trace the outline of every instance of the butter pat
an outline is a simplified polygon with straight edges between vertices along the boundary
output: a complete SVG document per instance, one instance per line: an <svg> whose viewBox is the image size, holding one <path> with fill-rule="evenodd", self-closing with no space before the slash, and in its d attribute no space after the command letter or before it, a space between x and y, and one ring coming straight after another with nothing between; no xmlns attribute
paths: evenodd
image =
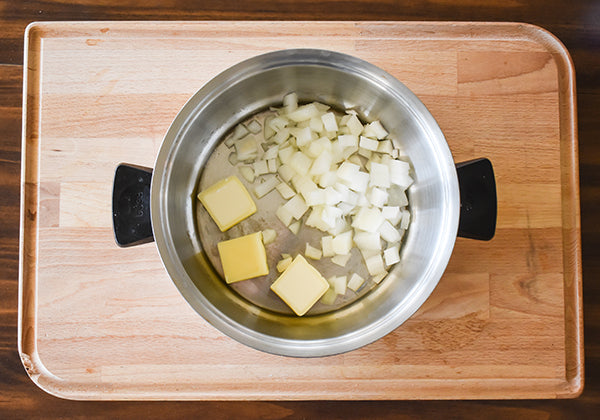
<svg viewBox="0 0 600 420"><path fill-rule="evenodd" d="M262 232L258 232L247 235L226 241L219 242L217 246L223 268L226 283L231 283L248 279L268 274L269 270L267 263L266 253L262 238Z"/></svg>
<svg viewBox="0 0 600 420"><path fill-rule="evenodd" d="M321 297L329 288L329 284L315 268L307 262L305 258L299 254L271 286L271 289L299 316L304 315Z"/></svg>
<svg viewBox="0 0 600 420"><path fill-rule="evenodd" d="M221 231L225 231L256 212L257 208L249 193L239 179L235 176L230 176L214 184L198 194L198 198L206 209Z"/></svg>

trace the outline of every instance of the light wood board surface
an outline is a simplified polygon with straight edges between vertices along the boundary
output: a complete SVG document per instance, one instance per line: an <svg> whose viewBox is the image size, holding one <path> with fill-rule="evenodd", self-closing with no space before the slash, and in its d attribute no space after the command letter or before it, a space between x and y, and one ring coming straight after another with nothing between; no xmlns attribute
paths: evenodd
<svg viewBox="0 0 600 420"><path fill-rule="evenodd" d="M19 348L31 378L46 391L72 399L364 399L556 398L577 396L583 385L579 203L573 67L565 50L550 34L534 26L515 24L331 22L144 22L57 22L30 25L26 53L23 152ZM111 187L116 164L127 162L151 167L167 127L188 98L217 73L242 60L264 52L291 47L325 48L358 56L390 72L417 94L434 115L444 132L457 162L486 155L494 164L498 193L497 237L486 243L458 238L450 264L433 294L415 316L383 339L351 353L323 358L303 359L272 356L246 347L223 335L199 317L181 297L162 266L154 243L121 250L115 245L111 225Z"/></svg>

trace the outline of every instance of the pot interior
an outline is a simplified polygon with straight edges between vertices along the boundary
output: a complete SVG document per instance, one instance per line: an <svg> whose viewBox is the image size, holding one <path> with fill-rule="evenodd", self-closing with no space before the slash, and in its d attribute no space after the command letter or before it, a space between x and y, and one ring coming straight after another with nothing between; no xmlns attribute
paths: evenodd
<svg viewBox="0 0 600 420"><path fill-rule="evenodd" d="M204 86L184 107L167 133L156 162L152 186L152 221L157 245L167 271L185 298L196 311L217 328L241 342L264 351L291 356L321 356L350 350L374 341L397 327L417 310L435 287L446 266L455 241L459 215L459 194L454 163L443 134L425 107L405 86L380 69L354 57L322 50L285 50L252 58L229 69ZM280 106L282 97L289 92L296 92L301 102L319 101L338 109L355 109L364 122L379 119L412 162L415 183L409 188L411 224L402 242L401 260L380 284L332 308L315 307L308 315L297 317L268 289L268 284L248 280L231 287L222 280L207 236L211 231L198 215L197 186L202 188L234 172L218 147L226 135L236 124L271 106ZM257 214L254 223L247 223L249 232L231 230L231 237L266 228ZM274 249L270 258L276 258Z"/></svg>

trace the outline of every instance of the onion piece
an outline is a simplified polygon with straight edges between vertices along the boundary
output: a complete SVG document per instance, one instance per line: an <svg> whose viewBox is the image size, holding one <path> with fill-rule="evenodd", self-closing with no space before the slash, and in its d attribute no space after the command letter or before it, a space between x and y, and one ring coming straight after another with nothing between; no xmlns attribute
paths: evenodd
<svg viewBox="0 0 600 420"><path fill-rule="evenodd" d="M269 173L267 162L263 160L258 160L260 161L255 161L252 165L254 172L255 176L257 177L261 175Z"/></svg>
<svg viewBox="0 0 600 420"><path fill-rule="evenodd" d="M378 230L382 238L389 243L399 242L401 239L400 233L398 231L387 219L381 225Z"/></svg>
<svg viewBox="0 0 600 420"><path fill-rule="evenodd" d="M295 174L295 172L289 165L283 164L278 167L278 173L281 177L283 181L288 182L290 182L292 178Z"/></svg>
<svg viewBox="0 0 600 420"><path fill-rule="evenodd" d="M293 218L297 220L301 218L308 209L308 207L305 202L300 195L296 194L281 207L287 211L291 214Z"/></svg>
<svg viewBox="0 0 600 420"><path fill-rule="evenodd" d="M262 131L262 127L260 123L254 119L247 124L246 123L246 127L251 133L256 134L260 133Z"/></svg>
<svg viewBox="0 0 600 420"><path fill-rule="evenodd" d="M263 243L266 245L271 243L275 241L277 234L275 230L273 229L266 229L262 231Z"/></svg>
<svg viewBox="0 0 600 420"><path fill-rule="evenodd" d="M374 121L367 126L369 131L373 133L377 139L384 139L388 134L388 133L383 127L380 121L376 120L378 121Z"/></svg>
<svg viewBox="0 0 600 420"><path fill-rule="evenodd" d="M296 93L294 92L290 92L292 93L286 94L283 98L283 103L286 114L295 111L298 107L298 98Z"/></svg>
<svg viewBox="0 0 600 420"><path fill-rule="evenodd" d="M333 112L329 112L322 115L321 116L322 123L325 130L328 131L338 131L338 126L336 120L335 115Z"/></svg>
<svg viewBox="0 0 600 420"><path fill-rule="evenodd" d="M391 266L399 262L400 260L399 249L399 245L397 244L395 245L390 247L386 249L383 253L383 254L384 261L387 267Z"/></svg>
<svg viewBox="0 0 600 420"><path fill-rule="evenodd" d="M373 276L380 274L380 273L385 272L385 268L383 259L381 254L377 253L365 258L365 264L369 273Z"/></svg>
<svg viewBox="0 0 600 420"><path fill-rule="evenodd" d="M364 136L360 136L359 147L374 152L372 151L377 151L378 145L378 140L372 139Z"/></svg>
<svg viewBox="0 0 600 420"><path fill-rule="evenodd" d="M402 217L400 223L400 229L406 230L408 228L410 220L410 213L408 210L404 209L400 212L402 213Z"/></svg>
<svg viewBox="0 0 600 420"><path fill-rule="evenodd" d="M276 215L285 226L288 227L292 223L293 217L290 211L283 207L279 207L276 211Z"/></svg>
<svg viewBox="0 0 600 420"><path fill-rule="evenodd" d="M333 305L337 297L337 293L335 291L331 286L324 294L319 301L321 303L327 305Z"/></svg>
<svg viewBox="0 0 600 420"><path fill-rule="evenodd" d="M390 188L390 171L388 166L384 164L378 163L372 161L369 169L370 173L369 174L370 178L369 185L374 186L386 188Z"/></svg>
<svg viewBox="0 0 600 420"><path fill-rule="evenodd" d="M255 159L258 155L258 146L256 140L253 136L248 136L236 141L234 145L237 155L238 161L247 161L251 159Z"/></svg>
<svg viewBox="0 0 600 420"><path fill-rule="evenodd" d="M246 179L248 182L253 183L255 179L255 173L253 168L249 166L240 166L239 169L240 174L242 175L244 179Z"/></svg>
<svg viewBox="0 0 600 420"><path fill-rule="evenodd" d="M281 182L276 176L271 176L267 178L263 182L259 184L254 188L254 192L257 198L261 198L273 190Z"/></svg>
<svg viewBox="0 0 600 420"><path fill-rule="evenodd" d="M287 184L284 182L282 182L275 187L282 197L283 198L287 200L293 197L295 194L294 190Z"/></svg>
<svg viewBox="0 0 600 420"><path fill-rule="evenodd" d="M371 279L374 283L379 284L387 275L388 274L387 271L384 271L372 277Z"/></svg>
<svg viewBox="0 0 600 420"><path fill-rule="evenodd" d="M297 150L291 157L289 161L289 165L299 174L307 174L313 162L311 158L302 152ZM282 162L287 163L282 160Z"/></svg>
<svg viewBox="0 0 600 420"><path fill-rule="evenodd" d="M343 295L346 293L347 283L347 276L333 276L327 279L330 285L330 288L334 288L333 289L337 295Z"/></svg>
<svg viewBox="0 0 600 420"><path fill-rule="evenodd" d="M364 284L365 279L356 273L353 273L350 278L347 284L347 287L355 292Z"/></svg>
<svg viewBox="0 0 600 420"><path fill-rule="evenodd" d="M349 254L352 247L352 237L353 231L349 230L345 232L333 237L332 243L332 247L335 254L340 255L344 255Z"/></svg>
<svg viewBox="0 0 600 420"><path fill-rule="evenodd" d="M354 242L358 248L362 250L377 251L381 251L382 248L381 243L381 237L379 232L365 232L359 231L354 233Z"/></svg>
<svg viewBox="0 0 600 420"><path fill-rule="evenodd" d="M396 205L392 206L383 206L381 210L381 213L383 217L387 220L394 226L396 226L399 222L401 218L401 216L400 207Z"/></svg>
<svg viewBox="0 0 600 420"><path fill-rule="evenodd" d="M300 106L295 110L291 112L287 113L287 117L291 120L295 122L299 122L303 121L308 120L319 115L319 111L313 102L309 104Z"/></svg>
<svg viewBox="0 0 600 420"><path fill-rule="evenodd" d="M346 266L350 258L351 254L346 254L348 255L335 255L335 256L331 258L331 262L339 266L344 267Z"/></svg>
<svg viewBox="0 0 600 420"><path fill-rule="evenodd" d="M351 134L355 135L356 136L360 135L363 130L363 126L358 117L354 114L347 120L346 125L349 129Z"/></svg>
<svg viewBox="0 0 600 420"><path fill-rule="evenodd" d="M320 260L322 256L322 251L312 246L307 242L305 248L305 256L308 258L315 260Z"/></svg>
<svg viewBox="0 0 600 420"><path fill-rule="evenodd" d="M300 220L295 222L291 223L288 227L289 230L296 235L298 234L301 226Z"/></svg>
<svg viewBox="0 0 600 420"><path fill-rule="evenodd" d="M278 262L276 268L279 273L282 273L290 265L293 260L289 255L288 257L284 258Z"/></svg>
<svg viewBox="0 0 600 420"><path fill-rule="evenodd" d="M363 231L370 232L376 232L384 221L385 220L381 214L380 210L376 208L362 207L354 218L353 220L352 227Z"/></svg>
<svg viewBox="0 0 600 420"><path fill-rule="evenodd" d="M380 188L374 187L367 193L367 198L372 206L376 207L381 208L388 202L388 192Z"/></svg>
<svg viewBox="0 0 600 420"><path fill-rule="evenodd" d="M322 254L324 257L331 257L335 256L335 251L334 253L332 241L333 241L333 236L324 236L321 238L321 242Z"/></svg>
<svg viewBox="0 0 600 420"><path fill-rule="evenodd" d="M230 137L226 139L224 143L228 147L232 147L236 141L242 138L248 134L249 132L247 128L242 124L238 124L234 129Z"/></svg>

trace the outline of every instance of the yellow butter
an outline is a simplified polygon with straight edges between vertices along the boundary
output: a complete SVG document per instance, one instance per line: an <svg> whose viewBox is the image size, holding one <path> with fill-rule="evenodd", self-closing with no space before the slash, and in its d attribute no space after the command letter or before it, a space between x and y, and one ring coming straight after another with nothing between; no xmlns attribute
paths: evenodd
<svg viewBox="0 0 600 420"><path fill-rule="evenodd" d="M303 256L298 255L279 277L270 287L297 315L302 316L318 301L329 288L329 284L318 271L310 264L306 260Z"/></svg>
<svg viewBox="0 0 600 420"><path fill-rule="evenodd" d="M257 208L252 198L240 180L235 176L231 176L219 181L198 194L198 198L206 209L221 231L225 231L256 212Z"/></svg>
<svg viewBox="0 0 600 420"><path fill-rule="evenodd" d="M262 238L261 231L251 234L225 241L219 242L217 246L223 268L225 279L227 283L231 283L256 277L268 274L269 270L267 263L266 253Z"/></svg>

